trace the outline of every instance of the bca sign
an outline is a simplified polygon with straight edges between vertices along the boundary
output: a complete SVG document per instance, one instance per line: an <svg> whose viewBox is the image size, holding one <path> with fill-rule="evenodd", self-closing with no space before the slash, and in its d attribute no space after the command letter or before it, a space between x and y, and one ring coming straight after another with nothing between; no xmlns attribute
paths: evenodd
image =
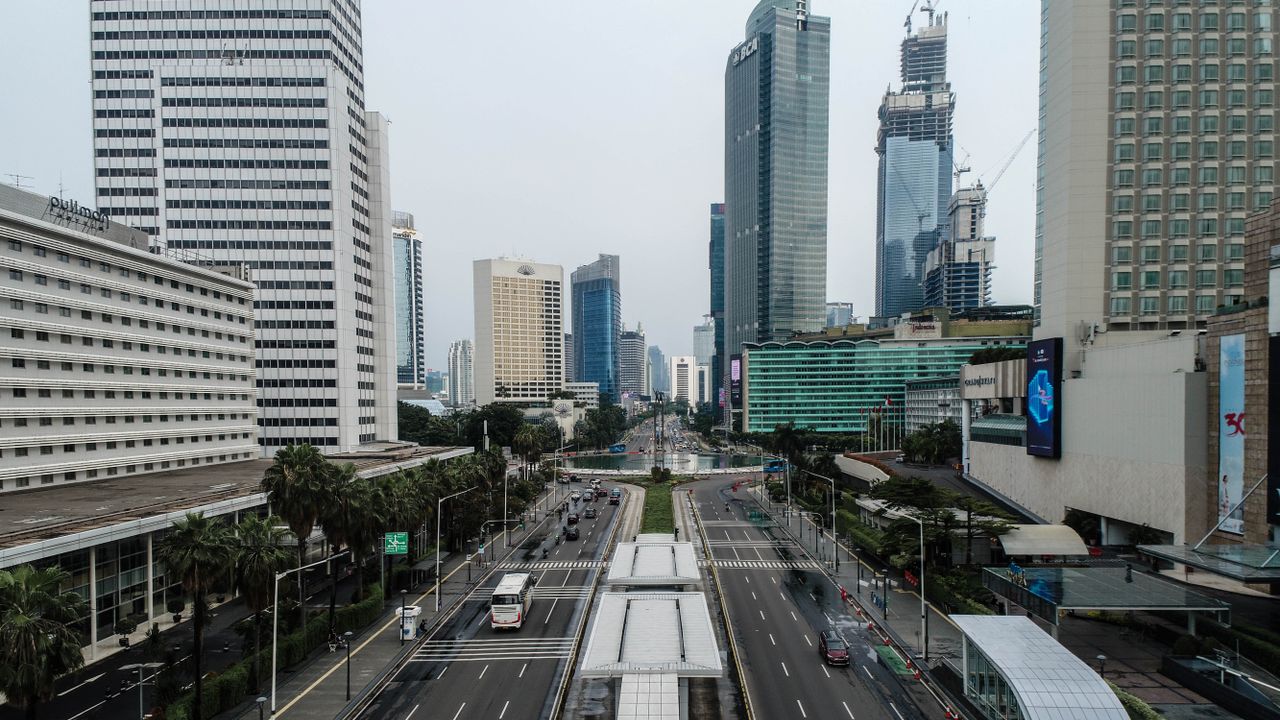
<svg viewBox="0 0 1280 720"><path fill-rule="evenodd" d="M759 35L745 42L736 49L732 55L732 64L735 66L757 51L759 46Z"/></svg>

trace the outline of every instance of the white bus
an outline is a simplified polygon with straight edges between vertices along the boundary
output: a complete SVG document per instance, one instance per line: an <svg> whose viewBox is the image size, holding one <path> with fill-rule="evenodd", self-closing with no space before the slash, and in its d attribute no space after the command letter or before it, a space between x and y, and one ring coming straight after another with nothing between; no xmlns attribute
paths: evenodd
<svg viewBox="0 0 1280 720"><path fill-rule="evenodd" d="M504 576L492 593L490 618L492 629L519 629L523 624L531 608L533 588L536 584L536 579L531 573L509 573Z"/></svg>

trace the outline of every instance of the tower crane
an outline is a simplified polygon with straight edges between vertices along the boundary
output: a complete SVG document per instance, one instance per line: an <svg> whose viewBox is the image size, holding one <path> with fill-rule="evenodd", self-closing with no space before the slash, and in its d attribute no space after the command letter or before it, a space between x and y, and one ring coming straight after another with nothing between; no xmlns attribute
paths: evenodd
<svg viewBox="0 0 1280 720"><path fill-rule="evenodd" d="M1035 133L1034 127L1021 140L987 187L987 191L990 192L1004 175L1018 155Z"/></svg>

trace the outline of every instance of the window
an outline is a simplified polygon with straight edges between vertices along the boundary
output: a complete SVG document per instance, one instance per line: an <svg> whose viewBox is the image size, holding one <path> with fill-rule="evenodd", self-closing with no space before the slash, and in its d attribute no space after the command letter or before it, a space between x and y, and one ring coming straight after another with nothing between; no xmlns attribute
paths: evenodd
<svg viewBox="0 0 1280 720"><path fill-rule="evenodd" d="M1227 76L1227 80L1230 82L1244 82L1246 79L1246 66L1242 63L1233 63L1228 65Z"/></svg>
<svg viewBox="0 0 1280 720"><path fill-rule="evenodd" d="M1146 31L1163 31L1164 27L1164 15L1159 13L1150 13L1145 16Z"/></svg>
<svg viewBox="0 0 1280 720"><path fill-rule="evenodd" d="M1117 43L1117 56L1120 58L1134 58L1136 55L1136 41L1130 40L1122 40Z"/></svg>
<svg viewBox="0 0 1280 720"><path fill-rule="evenodd" d="M1227 210L1245 210L1245 193L1241 192L1232 192L1226 194L1227 200Z"/></svg>
<svg viewBox="0 0 1280 720"><path fill-rule="evenodd" d="M1199 53L1201 57L1213 57L1218 55L1219 51L1219 42L1217 38L1201 38L1199 45Z"/></svg>
<svg viewBox="0 0 1280 720"><path fill-rule="evenodd" d="M1164 66L1159 64L1149 64L1144 67L1144 76L1145 82L1155 84L1163 83L1164 79Z"/></svg>
<svg viewBox="0 0 1280 720"><path fill-rule="evenodd" d="M1254 55L1259 56L1268 56L1272 54L1272 38L1254 38Z"/></svg>
<svg viewBox="0 0 1280 720"><path fill-rule="evenodd" d="M1116 95L1116 109L1121 111L1128 110L1133 110L1135 106L1135 92L1118 92Z"/></svg>
<svg viewBox="0 0 1280 720"><path fill-rule="evenodd" d="M1172 237L1181 238L1188 237L1190 233L1190 221L1186 219L1172 219L1170 222L1170 233Z"/></svg>
<svg viewBox="0 0 1280 720"><path fill-rule="evenodd" d="M1270 132L1274 131L1274 115L1266 113L1260 113L1255 116L1255 131L1259 133Z"/></svg>
<svg viewBox="0 0 1280 720"><path fill-rule="evenodd" d="M1111 315L1129 315L1131 312L1131 299L1128 297L1111 297Z"/></svg>
<svg viewBox="0 0 1280 720"><path fill-rule="evenodd" d="M1246 169L1244 166L1234 165L1228 167L1226 175L1227 179L1227 183L1233 185L1245 183Z"/></svg>
<svg viewBox="0 0 1280 720"><path fill-rule="evenodd" d="M1201 167L1199 170L1199 184L1203 186L1210 185L1218 185L1218 168L1213 166Z"/></svg>
<svg viewBox="0 0 1280 720"><path fill-rule="evenodd" d="M1273 80L1274 75L1274 67L1269 63L1259 63L1255 65L1255 80L1265 82Z"/></svg>
<svg viewBox="0 0 1280 720"><path fill-rule="evenodd" d="M1157 270L1145 271L1142 274L1142 289L1158 289L1160 286L1160 277L1161 273Z"/></svg>
<svg viewBox="0 0 1280 720"><path fill-rule="evenodd" d="M1199 295L1196 299L1196 309L1198 313L1212 313L1215 309L1216 303L1216 299L1214 295Z"/></svg>
<svg viewBox="0 0 1280 720"><path fill-rule="evenodd" d="M1203 141L1199 143L1199 157L1201 160L1218 159L1219 155L1219 146L1217 141Z"/></svg>
<svg viewBox="0 0 1280 720"><path fill-rule="evenodd" d="M1190 168L1182 167L1174 168L1172 172L1172 184L1176 186L1184 186L1190 184Z"/></svg>
<svg viewBox="0 0 1280 720"><path fill-rule="evenodd" d="M1116 212L1128 212L1133 210L1133 197L1130 195L1115 195L1113 202L1113 207Z"/></svg>
<svg viewBox="0 0 1280 720"><path fill-rule="evenodd" d="M1136 30L1137 24L1137 19L1136 15L1130 14L1126 14L1118 16L1118 31L1123 32L1132 32Z"/></svg>
<svg viewBox="0 0 1280 720"><path fill-rule="evenodd" d="M1187 311L1187 298L1184 296L1169 296L1167 300L1168 313L1173 314L1185 314Z"/></svg>
<svg viewBox="0 0 1280 720"><path fill-rule="evenodd" d="M1143 246L1141 249L1141 256L1143 264L1151 263L1155 263L1159 262L1160 256L1160 246Z"/></svg>
<svg viewBox="0 0 1280 720"><path fill-rule="evenodd" d="M1173 132L1176 134L1185 134L1190 133L1191 123L1191 117L1186 115L1174 117L1173 120Z"/></svg>
<svg viewBox="0 0 1280 720"><path fill-rule="evenodd" d="M1175 91L1173 94L1173 108L1183 109L1190 108L1191 104L1191 91Z"/></svg>
<svg viewBox="0 0 1280 720"><path fill-rule="evenodd" d="M1197 231L1200 237L1212 237L1218 235L1218 222L1216 218L1201 218L1197 220Z"/></svg>
<svg viewBox="0 0 1280 720"><path fill-rule="evenodd" d="M1159 142L1143 143L1143 157L1144 161L1158 161L1162 160L1163 150L1163 144Z"/></svg>
<svg viewBox="0 0 1280 720"><path fill-rule="evenodd" d="M1218 82L1220 67L1217 63L1202 63L1200 66L1200 82Z"/></svg>
<svg viewBox="0 0 1280 720"><path fill-rule="evenodd" d="M1159 194L1148 194L1143 197L1143 208L1144 212L1160 212L1162 209L1162 196Z"/></svg>
<svg viewBox="0 0 1280 720"><path fill-rule="evenodd" d="M1172 160L1189 160L1191 152L1191 144L1188 142L1176 142L1172 144Z"/></svg>
<svg viewBox="0 0 1280 720"><path fill-rule="evenodd" d="M1114 173L1114 185L1117 187L1132 187L1134 179L1134 170L1116 170Z"/></svg>
<svg viewBox="0 0 1280 720"><path fill-rule="evenodd" d="M1159 168L1149 168L1143 170L1142 177L1144 187L1159 186L1163 184L1163 171Z"/></svg>
<svg viewBox="0 0 1280 720"><path fill-rule="evenodd" d="M1246 142L1241 140L1242 141L1231 141L1227 144L1228 156L1233 159L1244 158L1246 153Z"/></svg>
<svg viewBox="0 0 1280 720"><path fill-rule="evenodd" d="M1132 237L1132 227L1133 223L1130 221L1116 221L1113 225L1113 236L1119 238L1128 238Z"/></svg>
<svg viewBox="0 0 1280 720"><path fill-rule="evenodd" d="M1162 132L1163 118L1159 116L1145 118L1143 122L1144 134L1148 136L1160 135Z"/></svg>
<svg viewBox="0 0 1280 720"><path fill-rule="evenodd" d="M1183 270L1172 270L1168 272L1169 287L1172 289L1184 289L1187 287L1188 279L1187 271Z"/></svg>
<svg viewBox="0 0 1280 720"><path fill-rule="evenodd" d="M1113 273L1113 277L1112 290L1129 290L1132 286L1132 274L1127 271L1119 271Z"/></svg>
<svg viewBox="0 0 1280 720"><path fill-rule="evenodd" d="M1157 315L1159 312L1159 297L1142 297L1140 300L1140 313L1143 315Z"/></svg>
<svg viewBox="0 0 1280 720"><path fill-rule="evenodd" d="M1269 165L1255 165L1255 183L1262 185L1268 185L1273 183L1274 167Z"/></svg>
<svg viewBox="0 0 1280 720"><path fill-rule="evenodd" d="M1259 191L1254 193L1254 201L1253 208L1255 211L1268 209L1270 207L1272 199L1272 193L1268 191Z"/></svg>
<svg viewBox="0 0 1280 720"><path fill-rule="evenodd" d="M1217 193L1207 193L1203 192L1198 195L1197 201L1198 210L1203 211L1216 211L1218 204L1218 197Z"/></svg>
<svg viewBox="0 0 1280 720"><path fill-rule="evenodd" d="M1219 128L1219 119L1217 115L1201 115L1199 119L1199 132L1202 134L1213 134L1218 132Z"/></svg>
<svg viewBox="0 0 1280 720"><path fill-rule="evenodd" d="M1133 161L1134 157L1134 143L1117 143L1115 146L1115 161L1120 162L1124 162Z"/></svg>
<svg viewBox="0 0 1280 720"><path fill-rule="evenodd" d="M1210 269L1198 270L1196 273L1196 279L1197 287L1203 288L1208 287L1214 287L1216 284L1216 270Z"/></svg>
<svg viewBox="0 0 1280 720"><path fill-rule="evenodd" d="M1162 222L1158 219L1142 220L1141 233L1143 238L1148 238L1159 237L1161 234Z"/></svg>
<svg viewBox="0 0 1280 720"><path fill-rule="evenodd" d="M1243 287L1244 282L1243 269L1226 269L1223 273L1224 285L1229 288L1234 288Z"/></svg>
<svg viewBox="0 0 1280 720"><path fill-rule="evenodd" d="M1244 251L1245 245L1241 243L1232 243L1227 245L1227 259L1230 261L1242 261L1244 258Z"/></svg>
<svg viewBox="0 0 1280 720"><path fill-rule="evenodd" d="M1115 134L1118 136L1126 136L1134 134L1135 122L1133 118L1118 118L1115 123Z"/></svg>
<svg viewBox="0 0 1280 720"><path fill-rule="evenodd" d="M1274 154L1274 144L1272 140L1259 140L1255 142L1255 158L1272 158Z"/></svg>
<svg viewBox="0 0 1280 720"><path fill-rule="evenodd" d="M1135 82L1136 78L1136 68L1132 66L1121 66L1116 68L1116 84L1131 84Z"/></svg>
<svg viewBox="0 0 1280 720"><path fill-rule="evenodd" d="M1191 40L1186 38L1179 38L1172 41L1173 55L1180 57L1191 56ZM1175 71L1175 82L1189 82L1191 78L1190 71L1190 66L1187 66L1187 72L1185 78L1180 77ZM1181 66L1175 66L1175 70Z"/></svg>
<svg viewBox="0 0 1280 720"><path fill-rule="evenodd" d="M1164 52L1164 43L1163 39L1149 39L1145 42L1144 47L1146 57L1150 58L1163 56Z"/></svg>
<svg viewBox="0 0 1280 720"><path fill-rule="evenodd" d="M1173 17L1173 29L1176 31L1190 31L1192 28L1192 18L1190 13L1176 13Z"/></svg>
<svg viewBox="0 0 1280 720"><path fill-rule="evenodd" d="M1228 107L1235 108L1243 107L1246 105L1247 95L1245 89L1233 89L1228 91L1227 96L1227 101Z"/></svg>
<svg viewBox="0 0 1280 720"><path fill-rule="evenodd" d="M1118 245L1113 247L1112 256L1113 254L1113 263L1118 264L1126 264L1131 262L1132 256L1132 247L1125 245Z"/></svg>

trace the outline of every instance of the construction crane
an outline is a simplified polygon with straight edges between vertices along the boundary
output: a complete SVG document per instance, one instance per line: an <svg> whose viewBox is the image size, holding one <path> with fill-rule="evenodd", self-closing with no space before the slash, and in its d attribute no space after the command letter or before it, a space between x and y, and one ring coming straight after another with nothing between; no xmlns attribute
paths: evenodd
<svg viewBox="0 0 1280 720"><path fill-rule="evenodd" d="M988 193L993 189L1009 168L1020 152L1035 133L1034 127L1021 140L992 180L986 189Z"/></svg>
<svg viewBox="0 0 1280 720"><path fill-rule="evenodd" d="M914 0L912 7L907 16L904 25L909 36L912 29L912 23L911 19L918 5L920 10L928 15L929 21L929 26L933 26L935 13L942 0L924 0L923 6L920 6L920 0Z"/></svg>
<svg viewBox="0 0 1280 720"><path fill-rule="evenodd" d="M971 171L968 161L970 157L970 152L961 147L965 154L964 158L957 162L953 160L953 170L954 185L958 186L961 175Z"/></svg>

